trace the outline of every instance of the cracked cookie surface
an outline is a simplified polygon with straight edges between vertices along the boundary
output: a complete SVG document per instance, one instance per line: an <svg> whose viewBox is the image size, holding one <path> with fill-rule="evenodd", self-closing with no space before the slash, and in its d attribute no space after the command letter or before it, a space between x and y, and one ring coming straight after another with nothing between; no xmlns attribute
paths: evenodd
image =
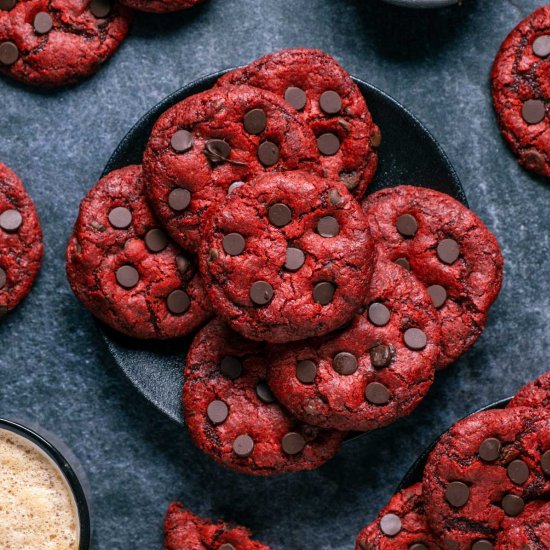
<svg viewBox="0 0 550 550"><path fill-rule="evenodd" d="M141 166L130 166L112 172L100 180L84 198L67 251L67 275L75 295L98 318L113 328L130 336L146 339L166 339L187 335L206 321L212 314L201 277L190 258L175 245L162 230L145 200Z"/></svg>
<svg viewBox="0 0 550 550"><path fill-rule="evenodd" d="M549 371L520 389L508 405L508 407L520 407L541 408L550 409L550 371Z"/></svg>
<svg viewBox="0 0 550 550"><path fill-rule="evenodd" d="M550 502L537 501L528 504L525 508L524 512L517 518L507 518L503 523L503 528L502 533L498 536L494 549L497 550L547 550L550 546Z"/></svg>

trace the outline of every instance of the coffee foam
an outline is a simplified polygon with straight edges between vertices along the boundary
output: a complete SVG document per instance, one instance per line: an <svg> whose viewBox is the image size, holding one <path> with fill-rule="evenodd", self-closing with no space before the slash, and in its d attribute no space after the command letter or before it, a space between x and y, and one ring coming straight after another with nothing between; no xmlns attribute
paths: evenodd
<svg viewBox="0 0 550 550"><path fill-rule="evenodd" d="M73 495L64 477L48 456L34 444L22 437L7 430L0 429L0 550L77 550L79 543L79 532L78 515Z"/></svg>

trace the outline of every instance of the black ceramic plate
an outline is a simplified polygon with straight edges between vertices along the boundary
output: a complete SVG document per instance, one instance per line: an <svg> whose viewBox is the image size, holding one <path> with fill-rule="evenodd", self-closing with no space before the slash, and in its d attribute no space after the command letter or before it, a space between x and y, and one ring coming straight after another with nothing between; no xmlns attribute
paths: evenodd
<svg viewBox="0 0 550 550"><path fill-rule="evenodd" d="M369 188L369 192L402 183L423 185L446 193L467 205L465 194L456 173L440 146L416 118L390 96L371 85L355 79L365 97L374 120L380 126L383 138L379 151L379 166L375 179ZM178 423L183 423L180 401L183 365L190 339L167 342L143 342L129 339L101 325L102 333L115 360L134 386L155 406ZM129 132L119 145L107 164L104 174L130 164L139 164L151 130L158 117L170 107L187 97L212 87L224 71L196 81L182 88L162 101L147 113Z"/></svg>
<svg viewBox="0 0 550 550"><path fill-rule="evenodd" d="M427 447L411 467L398 486L397 491L407 488L414 484L422 481L423 473L427 460L429 455L445 432L444 432ZM484 407L471 414L475 414L482 411L505 408L508 403L510 402L511 398L506 398Z"/></svg>

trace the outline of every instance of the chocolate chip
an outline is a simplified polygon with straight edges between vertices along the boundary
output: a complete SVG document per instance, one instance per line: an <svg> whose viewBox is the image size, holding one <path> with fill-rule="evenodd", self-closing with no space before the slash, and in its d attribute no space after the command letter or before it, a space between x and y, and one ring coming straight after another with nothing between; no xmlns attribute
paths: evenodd
<svg viewBox="0 0 550 550"><path fill-rule="evenodd" d="M223 543L219 548L219 550L236 550L235 546L234 546L230 543Z"/></svg>
<svg viewBox="0 0 550 550"><path fill-rule="evenodd" d="M455 481L449 484L445 492L445 497L447 501L455 508L459 508L465 505L468 501L470 493L470 490L467 485L459 481Z"/></svg>
<svg viewBox="0 0 550 550"><path fill-rule="evenodd" d="M306 442L302 435L296 432L288 432L282 439L282 447L285 453L289 455L295 455L300 453L304 449Z"/></svg>
<svg viewBox="0 0 550 550"><path fill-rule="evenodd" d="M285 268L290 271L296 271L301 268L305 261L305 256L304 252L300 249L292 247L288 247L286 253Z"/></svg>
<svg viewBox="0 0 550 550"><path fill-rule="evenodd" d="M319 101L320 106L323 112L327 114L334 114L338 113L341 109L342 105L342 101L340 95L336 92L332 90L327 90L321 94Z"/></svg>
<svg viewBox="0 0 550 550"><path fill-rule="evenodd" d="M265 141L259 145L257 154L260 161L264 166L269 167L274 165L278 162L279 158L279 147L274 143L269 141Z"/></svg>
<svg viewBox="0 0 550 550"><path fill-rule="evenodd" d="M178 255L177 257L176 255L176 263L178 270L182 275L186 273L190 266L190 264L189 260L182 255Z"/></svg>
<svg viewBox="0 0 550 550"><path fill-rule="evenodd" d="M233 446L233 450L236 455L242 458L247 458L252 454L254 447L254 441L249 435L245 434L237 437L234 441Z"/></svg>
<svg viewBox="0 0 550 550"><path fill-rule="evenodd" d="M338 221L334 217L330 216L324 216L318 221L317 226L317 231L322 237L329 238L337 236L339 233L340 229Z"/></svg>
<svg viewBox="0 0 550 550"><path fill-rule="evenodd" d="M168 203L171 209L177 212L183 211L189 206L191 199L191 194L189 190L182 188L174 188L170 193L168 199Z"/></svg>
<svg viewBox="0 0 550 550"><path fill-rule="evenodd" d="M159 229L151 229L146 233L145 238L145 242L147 247L151 252L156 253L163 251L168 245L169 240L165 232Z"/></svg>
<svg viewBox="0 0 550 550"><path fill-rule="evenodd" d="M171 145L174 150L179 153L185 152L192 148L194 141L192 134L186 130L178 130L172 135L171 140Z"/></svg>
<svg viewBox="0 0 550 550"><path fill-rule="evenodd" d="M240 377L243 368L241 360L239 358L232 356L226 356L222 358L220 365L220 369L221 373L231 380L234 380Z"/></svg>
<svg viewBox="0 0 550 550"><path fill-rule="evenodd" d="M427 291L432 300L434 307L438 309L443 306L447 298L447 294L446 290L443 286L439 285L432 285L427 288Z"/></svg>
<svg viewBox="0 0 550 550"><path fill-rule="evenodd" d="M136 286L139 280L139 274L137 270L132 266L128 265L124 265L119 268L116 273L116 280L120 286L126 289L130 289Z"/></svg>
<svg viewBox="0 0 550 550"><path fill-rule="evenodd" d="M381 145L382 137L381 132L379 128L376 128L376 129L373 133L370 138L370 145L375 148L377 148Z"/></svg>
<svg viewBox="0 0 550 550"><path fill-rule="evenodd" d="M253 302L257 305L265 305L269 303L273 297L274 293L274 289L268 282L262 281L258 281L253 283L250 289L250 297Z"/></svg>
<svg viewBox="0 0 550 550"><path fill-rule="evenodd" d="M342 375L350 375L356 372L358 367L358 363L356 357L352 354L348 352L340 352L334 357L333 362L333 369L338 373Z"/></svg>
<svg viewBox="0 0 550 550"><path fill-rule="evenodd" d="M9 209L4 211L0 216L0 228L7 232L14 232L18 230L22 224L23 221L21 213L18 211L13 209Z"/></svg>
<svg viewBox="0 0 550 550"><path fill-rule="evenodd" d="M408 214L404 214L399 217L396 222L396 227L398 231L402 236L407 237L413 237L416 233L418 229L418 223L416 219L412 215Z"/></svg>
<svg viewBox="0 0 550 550"><path fill-rule="evenodd" d="M244 237L238 233L230 233L225 235L222 242L222 245L226 253L232 256L238 256L244 251L246 244Z"/></svg>
<svg viewBox="0 0 550 550"><path fill-rule="evenodd" d="M317 372L317 367L313 361L309 360L303 360L298 362L296 370L296 376L299 381L305 384L311 384L314 382Z"/></svg>
<svg viewBox="0 0 550 550"><path fill-rule="evenodd" d="M0 266L0 289L4 288L5 284L6 286L7 279L7 275L6 271L2 268Z"/></svg>
<svg viewBox="0 0 550 550"><path fill-rule="evenodd" d="M8 11L12 9L15 5L16 4L16 0L0 0L0 10Z"/></svg>
<svg viewBox="0 0 550 550"><path fill-rule="evenodd" d="M285 100L293 106L298 111L302 110L305 106L307 98L305 93L302 89L295 87L290 86L286 90L284 96Z"/></svg>
<svg viewBox="0 0 550 550"><path fill-rule="evenodd" d="M377 345L369 350L369 353L372 366L376 368L383 368L389 366L392 360L394 353L393 346L383 345Z"/></svg>
<svg viewBox="0 0 550 550"><path fill-rule="evenodd" d="M383 304L378 302L374 302L369 306L368 311L368 317L371 323L378 327L385 326L389 322L391 314L389 309Z"/></svg>
<svg viewBox="0 0 550 550"><path fill-rule="evenodd" d="M211 139L205 144L204 153L207 158L213 163L220 163L225 161L228 159L231 149L230 145L226 141L219 139Z"/></svg>
<svg viewBox="0 0 550 550"><path fill-rule="evenodd" d="M276 203L269 208L268 215L270 222L277 227L282 227L286 225L291 221L292 217L292 213L289 207L282 203Z"/></svg>
<svg viewBox="0 0 550 550"><path fill-rule="evenodd" d="M550 450L545 452L542 456L541 461L541 466L543 471L546 475L550 476Z"/></svg>
<svg viewBox="0 0 550 550"><path fill-rule="evenodd" d="M276 401L275 397L272 392L268 385L264 382L259 382L256 387L256 393L260 400L267 404L271 404Z"/></svg>
<svg viewBox="0 0 550 550"><path fill-rule="evenodd" d="M314 301L322 305L328 305L332 301L336 288L332 283L328 282L320 282L315 285L313 291L313 295Z"/></svg>
<svg viewBox="0 0 550 550"><path fill-rule="evenodd" d="M7 41L0 44L0 63L7 66L14 64L18 60L19 56L19 51L17 47L14 42Z"/></svg>
<svg viewBox="0 0 550 550"><path fill-rule="evenodd" d="M92 14L97 18L103 18L107 17L110 13L112 9L112 2L109 0L91 0L89 7Z"/></svg>
<svg viewBox="0 0 550 550"><path fill-rule="evenodd" d="M368 401L373 404L378 405L384 405L388 403L390 398L389 390L386 387L386 386L378 382L373 382L368 384L365 390L365 396Z"/></svg>
<svg viewBox="0 0 550 550"><path fill-rule="evenodd" d="M132 223L132 215L131 211L127 208L123 207L116 207L109 211L108 218L110 223L113 228L118 229L125 229L129 227Z"/></svg>
<svg viewBox="0 0 550 550"><path fill-rule="evenodd" d="M188 295L185 291L181 290L175 290L170 293L167 299L167 305L168 309L172 314L176 315L180 315L184 313L189 309L190 305L190 299Z"/></svg>
<svg viewBox="0 0 550 550"><path fill-rule="evenodd" d="M226 403L220 400L214 400L208 405L207 410L207 415L211 422L215 424L220 424L224 422L228 417L229 411L228 407Z"/></svg>
<svg viewBox="0 0 550 550"><path fill-rule="evenodd" d="M244 129L250 134L257 135L261 133L265 130L267 122L266 112L262 109L258 108L250 111L245 114L243 121Z"/></svg>
<svg viewBox="0 0 550 550"><path fill-rule="evenodd" d="M522 116L525 121L530 125L537 124L543 120L545 116L545 103L541 100L537 100L531 99L524 102L522 108Z"/></svg>
<svg viewBox="0 0 550 550"><path fill-rule="evenodd" d="M501 504L504 511L507 515L511 517L515 517L519 515L523 511L525 504L522 498L518 496L511 494L507 494L502 500Z"/></svg>
<svg viewBox="0 0 550 550"><path fill-rule="evenodd" d="M535 39L532 45L533 53L539 57L543 58L550 55L550 35L541 35Z"/></svg>
<svg viewBox="0 0 550 550"><path fill-rule="evenodd" d="M241 181L234 181L229 187L227 193L230 194L238 188L245 184Z"/></svg>
<svg viewBox="0 0 550 550"><path fill-rule="evenodd" d="M471 550L493 550L493 545L490 541L486 540L478 540L472 545Z"/></svg>
<svg viewBox="0 0 550 550"><path fill-rule="evenodd" d="M39 34L46 34L52 29L53 25L53 20L49 13L45 12L38 12L34 19L33 24L35 31Z"/></svg>
<svg viewBox="0 0 550 550"><path fill-rule="evenodd" d="M442 262L446 264L451 265L458 259L460 253L460 249L459 245L455 240L451 239L445 239L438 243L437 250L437 254L439 258Z"/></svg>
<svg viewBox="0 0 550 550"><path fill-rule="evenodd" d="M411 268L410 264L407 258L403 257L402 257L395 260L395 263L400 266L407 270L410 270Z"/></svg>
<svg viewBox="0 0 550 550"><path fill-rule="evenodd" d="M427 344L427 338L424 332L417 328L411 328L406 330L404 334L404 341L407 347L412 350L416 351L424 349Z"/></svg>
<svg viewBox="0 0 550 550"><path fill-rule="evenodd" d="M333 133L325 133L317 138L317 143L319 151L322 155L327 156L332 156L336 154L340 148L340 141L337 135Z"/></svg>
<svg viewBox="0 0 550 550"><path fill-rule="evenodd" d="M409 547L409 550L429 550L429 548L426 544L422 543L416 543Z"/></svg>
<svg viewBox="0 0 550 550"><path fill-rule="evenodd" d="M395 536L401 531L402 527L402 523L400 518L396 514L390 513L383 516L380 521L380 528L383 533L387 536Z"/></svg>
<svg viewBox="0 0 550 550"><path fill-rule="evenodd" d="M522 485L528 480L530 472L529 473L529 468L523 460L518 459L513 461L508 465L507 470L507 474L511 481L516 484Z"/></svg>
<svg viewBox="0 0 550 550"><path fill-rule="evenodd" d="M492 462L498 459L500 455L501 449L501 443L498 439L494 438L486 438L481 444L478 451L480 456L484 461L488 462Z"/></svg>

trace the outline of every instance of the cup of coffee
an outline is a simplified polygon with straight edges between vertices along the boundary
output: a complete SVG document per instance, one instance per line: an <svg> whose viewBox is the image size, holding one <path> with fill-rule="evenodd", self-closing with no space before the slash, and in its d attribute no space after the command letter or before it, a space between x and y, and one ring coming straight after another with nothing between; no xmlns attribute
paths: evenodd
<svg viewBox="0 0 550 550"><path fill-rule="evenodd" d="M91 522L87 494L87 481L80 465L70 450L43 429L0 418L0 541L8 548L40 548L60 550L89 550L91 546Z"/></svg>

